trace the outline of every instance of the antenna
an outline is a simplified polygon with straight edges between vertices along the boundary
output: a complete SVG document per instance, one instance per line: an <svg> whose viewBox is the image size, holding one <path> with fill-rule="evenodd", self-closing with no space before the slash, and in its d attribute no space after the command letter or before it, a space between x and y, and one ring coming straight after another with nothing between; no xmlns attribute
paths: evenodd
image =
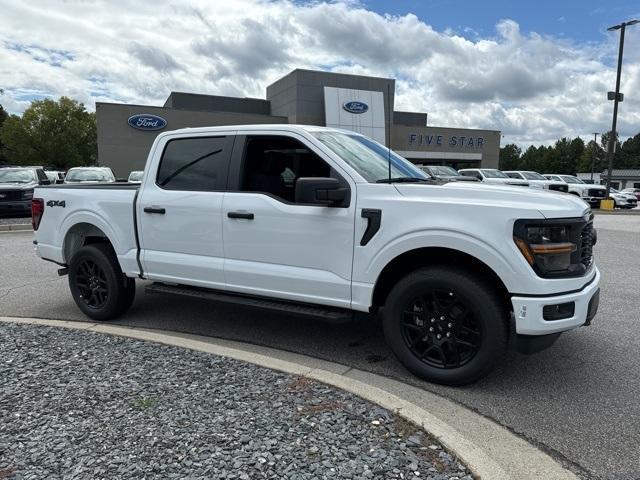
<svg viewBox="0 0 640 480"><path fill-rule="evenodd" d="M391 132L391 110L390 87L390 82L387 85L387 123L386 127L387 135L388 157L388 178L390 184L391 182L391 150L390 146Z"/></svg>

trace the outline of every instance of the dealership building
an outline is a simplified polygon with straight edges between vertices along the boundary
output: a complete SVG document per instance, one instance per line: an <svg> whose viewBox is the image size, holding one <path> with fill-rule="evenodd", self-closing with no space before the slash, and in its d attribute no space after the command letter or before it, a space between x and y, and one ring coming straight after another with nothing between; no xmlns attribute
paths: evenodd
<svg viewBox="0 0 640 480"><path fill-rule="evenodd" d="M143 169L151 145L159 132L189 127L253 124L302 124L335 127L359 132L387 145L401 155L417 164L449 165L458 168L480 167L497 169L501 136L499 131L427 126L427 113L394 111L395 79L296 69L267 87L266 99L244 98L177 92L172 92L162 107L145 105L96 102L98 153L98 163L112 168L118 177L126 177L130 171Z"/></svg>

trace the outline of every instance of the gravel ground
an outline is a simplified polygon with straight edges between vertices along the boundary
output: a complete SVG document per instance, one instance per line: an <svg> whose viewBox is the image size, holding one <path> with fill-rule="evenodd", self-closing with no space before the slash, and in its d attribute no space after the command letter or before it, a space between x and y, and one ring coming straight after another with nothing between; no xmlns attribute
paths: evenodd
<svg viewBox="0 0 640 480"><path fill-rule="evenodd" d="M472 479L466 468L423 432L392 413L352 395L317 382L225 358L167 346L95 333L40 326L0 324L0 379L0 478L30 479L53 478L187 478L246 479L268 478L291 479L351 478Z"/></svg>
<svg viewBox="0 0 640 480"><path fill-rule="evenodd" d="M13 224L30 224L31 222L31 216L21 217L12 217L0 216L0 225Z"/></svg>

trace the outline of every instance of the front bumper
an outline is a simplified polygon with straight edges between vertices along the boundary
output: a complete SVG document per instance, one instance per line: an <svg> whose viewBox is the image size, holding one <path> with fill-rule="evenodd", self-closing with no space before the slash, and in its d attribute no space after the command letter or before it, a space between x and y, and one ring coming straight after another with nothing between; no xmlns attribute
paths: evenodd
<svg viewBox="0 0 640 480"><path fill-rule="evenodd" d="M0 202L0 214L21 213L31 213L31 207L32 199L26 200L19 200L4 202Z"/></svg>
<svg viewBox="0 0 640 480"><path fill-rule="evenodd" d="M589 323L597 311L600 276L598 269L594 266L595 274L590 283L577 292L562 295L538 297L531 297L515 296L511 298L512 302L515 320L516 333L523 335L544 335L566 331ZM574 314L570 317L558 320L545 320L543 316L543 307L560 304L575 302Z"/></svg>

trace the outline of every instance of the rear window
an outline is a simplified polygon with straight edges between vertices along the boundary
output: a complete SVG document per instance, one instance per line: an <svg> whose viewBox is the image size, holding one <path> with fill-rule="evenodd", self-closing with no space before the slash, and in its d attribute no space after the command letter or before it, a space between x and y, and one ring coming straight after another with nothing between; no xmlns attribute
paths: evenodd
<svg viewBox="0 0 640 480"><path fill-rule="evenodd" d="M220 191L226 189L228 162L230 155L229 136L212 137L185 138L168 141L161 159L156 182L159 187L170 190L203 191Z"/></svg>

